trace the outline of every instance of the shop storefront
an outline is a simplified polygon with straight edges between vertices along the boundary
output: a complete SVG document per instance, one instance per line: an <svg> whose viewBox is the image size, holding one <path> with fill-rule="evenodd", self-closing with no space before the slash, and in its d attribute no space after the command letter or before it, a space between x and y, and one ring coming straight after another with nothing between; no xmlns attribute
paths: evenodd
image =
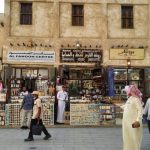
<svg viewBox="0 0 150 150"><path fill-rule="evenodd" d="M28 89L32 91L38 90L39 91L39 95L42 100L44 108L44 114L43 118L46 125L53 125L54 123L54 113L55 91L55 86L56 68L54 67L55 59L55 51L29 51L31 50L25 51L17 51L13 50L11 51L7 51L5 55L6 56L7 56L4 60L4 78L3 89L0 94L3 99L1 97L0 102L0 115L1 125L12 126L19 126L20 124L20 109L21 103L23 99L23 93L25 89Z"/></svg>
<svg viewBox="0 0 150 150"><path fill-rule="evenodd" d="M21 91L22 91L24 87L39 91L44 107L43 120L46 126L51 126L56 125L57 113L57 102L56 95L58 90L60 90L62 85L65 85L69 94L69 101L67 102L65 116L65 124L73 126L99 126L104 125L108 126L113 125L120 125L122 117L122 111L120 107L118 107L118 102L121 106L125 102L127 98L122 90L126 85L131 84L136 84L143 93L143 98L147 98L149 94L150 89L149 78L150 69L143 67L137 67L129 65L123 66L108 66L104 68L101 64L102 60L102 51L99 49L60 49L60 60L61 64L57 68L53 66L55 61L50 59L51 62L50 65L41 64L35 65L34 61L43 63L42 58L46 58L45 57L44 53L38 53L30 52L26 53L21 51L19 52L11 52L8 58L10 58L11 62L10 64L5 65L5 78L7 85L7 95L3 96L3 101L1 98L0 113L1 126L20 126L20 114L19 110L22 99ZM29 61L27 65L26 61L21 62L22 58L20 57L25 57ZM47 54L47 58L49 55L53 58L56 54ZM22 64L16 63L18 60ZM132 62L131 56L130 58L130 63ZM14 61L15 59L15 63L11 63ZM32 56L34 59L31 60Z"/></svg>

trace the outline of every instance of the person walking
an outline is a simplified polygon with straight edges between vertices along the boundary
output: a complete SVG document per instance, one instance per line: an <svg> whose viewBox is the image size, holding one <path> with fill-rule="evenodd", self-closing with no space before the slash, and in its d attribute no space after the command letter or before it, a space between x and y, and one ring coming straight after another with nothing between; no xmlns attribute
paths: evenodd
<svg viewBox="0 0 150 150"><path fill-rule="evenodd" d="M24 96L23 99L20 110L21 112L21 129L28 129L30 126L31 119L32 113L33 104L34 102L33 97L30 90L28 90Z"/></svg>
<svg viewBox="0 0 150 150"><path fill-rule="evenodd" d="M45 135L46 136L42 139L47 140L50 138L51 138L51 134L49 133L44 125L42 120L43 112L41 99L37 96L39 96L39 92L37 91L33 91L33 93L32 93L34 97L35 101L34 100L33 113L31 121L29 135L27 136L29 137L24 140L25 141L32 141L34 140L32 130L33 125L36 125L38 123L42 126L42 130Z"/></svg>
<svg viewBox="0 0 150 150"><path fill-rule="evenodd" d="M125 104L122 108L124 109L123 116L122 128L123 134L123 150L140 150L141 146L143 130L142 123L143 109L142 104L142 100L141 96L142 94L138 88L134 85L128 85L130 86L126 86L124 90L129 97L128 98Z"/></svg>
<svg viewBox="0 0 150 150"><path fill-rule="evenodd" d="M150 98L148 98L146 104L144 108L144 110L143 114L146 116L147 114L147 119L149 134L150 132Z"/></svg>
<svg viewBox="0 0 150 150"><path fill-rule="evenodd" d="M65 86L63 84L62 89L62 90L57 93L58 104L57 117L57 123L63 124L65 119L64 113L65 111L66 101L68 101L68 94L65 90Z"/></svg>

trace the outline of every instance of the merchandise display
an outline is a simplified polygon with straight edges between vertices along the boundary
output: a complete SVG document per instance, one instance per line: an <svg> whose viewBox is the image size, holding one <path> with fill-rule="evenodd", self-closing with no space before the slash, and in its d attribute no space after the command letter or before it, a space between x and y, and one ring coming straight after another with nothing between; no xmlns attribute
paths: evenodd
<svg viewBox="0 0 150 150"><path fill-rule="evenodd" d="M5 125L8 126L20 126L20 110L21 104L19 103L12 103L10 104L6 104L5 115L6 115L5 120ZM54 104L49 102L49 101L45 102L42 102L43 108L43 123L48 126L51 125L55 124L54 123Z"/></svg>
<svg viewBox="0 0 150 150"><path fill-rule="evenodd" d="M4 126L5 124L5 104L0 104L0 126Z"/></svg>
<svg viewBox="0 0 150 150"><path fill-rule="evenodd" d="M95 126L104 125L114 125L115 123L115 106L111 104L100 104L102 103L96 104L92 103L90 104L70 104L70 125L97 125Z"/></svg>
<svg viewBox="0 0 150 150"><path fill-rule="evenodd" d="M144 69L136 68L115 68L114 71L114 84L115 96L120 96L122 100L126 100L127 99L126 95L123 91L124 87L127 85L133 84L137 86L142 92L143 93L144 88L143 84L144 74Z"/></svg>
<svg viewBox="0 0 150 150"><path fill-rule="evenodd" d="M6 102L6 93L0 93L0 102Z"/></svg>
<svg viewBox="0 0 150 150"><path fill-rule="evenodd" d="M113 105L104 104L106 105L102 104L101 104L99 105L100 115L100 124L106 124L110 123L115 124L115 106Z"/></svg>
<svg viewBox="0 0 150 150"><path fill-rule="evenodd" d="M6 104L5 109L5 113L6 117L5 118L5 125L7 126L11 125L9 126L19 126L20 124L20 110L21 104Z"/></svg>
<svg viewBox="0 0 150 150"><path fill-rule="evenodd" d="M99 105L97 104L70 104L70 125L99 125Z"/></svg>

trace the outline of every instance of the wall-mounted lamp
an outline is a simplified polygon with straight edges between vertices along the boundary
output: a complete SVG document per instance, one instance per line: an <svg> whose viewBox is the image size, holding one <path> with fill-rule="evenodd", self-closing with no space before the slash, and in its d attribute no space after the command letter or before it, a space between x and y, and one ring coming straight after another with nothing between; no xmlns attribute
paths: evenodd
<svg viewBox="0 0 150 150"><path fill-rule="evenodd" d="M13 46L12 42L11 44L10 42L10 46Z"/></svg>
<svg viewBox="0 0 150 150"><path fill-rule="evenodd" d="M63 45L60 46L63 47Z"/></svg>
<svg viewBox="0 0 150 150"><path fill-rule="evenodd" d="M128 47L128 45L125 46Z"/></svg>
<svg viewBox="0 0 150 150"><path fill-rule="evenodd" d="M78 40L76 43L76 47L78 50L81 46Z"/></svg>
<svg viewBox="0 0 150 150"><path fill-rule="evenodd" d="M23 46L26 46L25 42L24 44L23 42Z"/></svg>
<svg viewBox="0 0 150 150"><path fill-rule="evenodd" d="M130 67L131 65L131 60L129 59L127 59L127 67Z"/></svg>
<svg viewBox="0 0 150 150"><path fill-rule="evenodd" d="M4 23L2 22L0 23L2 27L4 27Z"/></svg>
<svg viewBox="0 0 150 150"><path fill-rule="evenodd" d="M113 48L114 48L114 46L110 47Z"/></svg>
<svg viewBox="0 0 150 150"><path fill-rule="evenodd" d="M19 42L18 44L17 42L17 46L20 46Z"/></svg>
<svg viewBox="0 0 150 150"><path fill-rule="evenodd" d="M67 46L70 47L69 43Z"/></svg>

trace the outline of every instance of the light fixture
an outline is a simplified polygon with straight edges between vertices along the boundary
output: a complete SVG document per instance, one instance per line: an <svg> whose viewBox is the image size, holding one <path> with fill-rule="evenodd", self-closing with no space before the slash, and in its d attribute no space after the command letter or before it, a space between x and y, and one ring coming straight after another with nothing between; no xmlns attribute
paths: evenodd
<svg viewBox="0 0 150 150"><path fill-rule="evenodd" d="M19 42L18 44L17 42L17 46L20 46Z"/></svg>
<svg viewBox="0 0 150 150"><path fill-rule="evenodd" d="M144 48L144 46L139 46L139 48Z"/></svg>
<svg viewBox="0 0 150 150"><path fill-rule="evenodd" d="M23 42L23 46L26 46L25 42L24 44Z"/></svg>
<svg viewBox="0 0 150 150"><path fill-rule="evenodd" d="M114 46L110 47L113 48L114 48Z"/></svg>
<svg viewBox="0 0 150 150"><path fill-rule="evenodd" d="M61 47L64 47L62 44Z"/></svg>
<svg viewBox="0 0 150 150"><path fill-rule="evenodd" d="M4 23L2 22L0 23L2 27L4 27Z"/></svg>
<svg viewBox="0 0 150 150"><path fill-rule="evenodd" d="M11 44L10 42L10 46L13 46L12 42Z"/></svg>
<svg viewBox="0 0 150 150"><path fill-rule="evenodd" d="M127 67L130 67L131 65L131 60L129 59L127 59Z"/></svg>
<svg viewBox="0 0 150 150"><path fill-rule="evenodd" d="M76 43L76 48L79 49L80 49L81 46L78 40Z"/></svg>

